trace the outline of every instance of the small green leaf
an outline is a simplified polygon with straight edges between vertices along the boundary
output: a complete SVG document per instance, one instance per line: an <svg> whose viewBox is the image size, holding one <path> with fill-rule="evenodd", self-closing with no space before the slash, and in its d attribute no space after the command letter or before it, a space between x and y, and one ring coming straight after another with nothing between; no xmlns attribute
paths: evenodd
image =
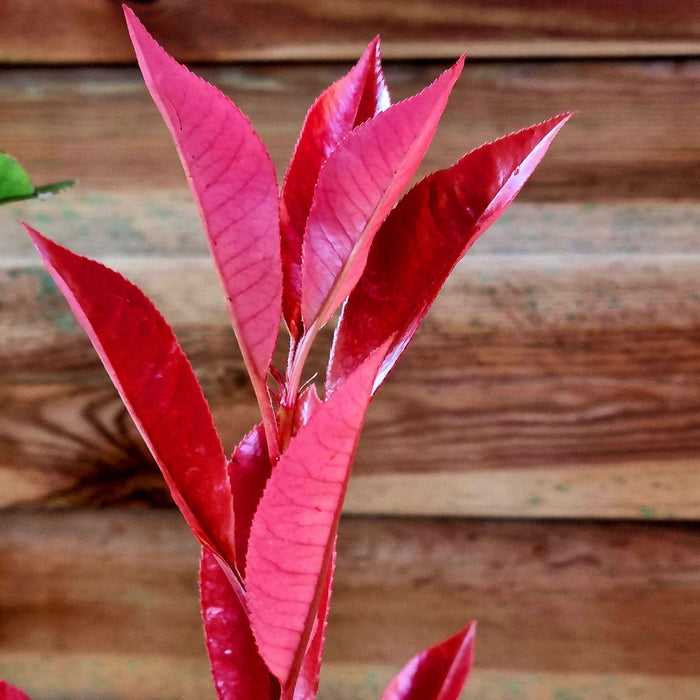
<svg viewBox="0 0 700 700"><path fill-rule="evenodd" d="M4 153L0 152L0 201L27 198L34 196L34 187L28 175L15 159Z"/></svg>
<svg viewBox="0 0 700 700"><path fill-rule="evenodd" d="M26 172L13 157L0 151L0 204L34 198L45 199L62 190L75 185L76 180L67 180L40 186L35 188Z"/></svg>

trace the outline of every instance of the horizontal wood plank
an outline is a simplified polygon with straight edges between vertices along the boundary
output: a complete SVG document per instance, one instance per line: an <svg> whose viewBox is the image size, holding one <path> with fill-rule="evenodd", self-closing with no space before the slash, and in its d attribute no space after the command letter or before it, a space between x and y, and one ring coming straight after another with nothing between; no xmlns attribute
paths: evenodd
<svg viewBox="0 0 700 700"><path fill-rule="evenodd" d="M358 518L342 520L336 581L327 648L324 698L378 697L383 680L417 650L442 638L473 617L478 617L477 667L472 688L491 698L502 698L504 687L523 691L514 697L537 698L559 689L578 689L581 698L600 698L599 688L623 698L639 689L674 688L683 699L696 687L700 618L697 574L700 532L695 527L654 524L541 523ZM36 698L67 697L120 698L212 697L196 601L197 546L177 514L169 512L95 511L0 514L0 675L23 685Z"/></svg>
<svg viewBox="0 0 700 700"><path fill-rule="evenodd" d="M169 0L165 2L129 3L156 38L181 60L206 62L229 61L349 60L358 54L373 35L381 34L388 58L440 59L467 51L478 58L688 55L700 53L700 32L697 0L664 0L663 12L655 0L616 0L604 3L587 0L571 0L565 4L554 0L443 0L437 4L423 0L405 0L400 5L390 0L338 0L331 2L316 0L277 1L271 13L269 0L209 0L205 3L194 0ZM129 62L134 59L118 3L64 0L58 13L42 0L4 0L0 9L0 63L66 63Z"/></svg>
<svg viewBox="0 0 700 700"><path fill-rule="evenodd" d="M583 61L563 62L468 63L456 87L434 141L421 168L421 174L453 164L467 149L570 109L578 112L560 135L520 198L536 201L604 201L648 198L695 199L700 178L700 152L694 135L700 131L700 61L619 62ZM185 180L169 136L136 70L132 68L69 69L7 69L0 71L0 148L18 158L38 184L76 177L85 193L113 190L148 190L184 187ZM201 73L233 97L267 143L281 179L307 109L325 86L342 75L343 67L328 65L293 65L206 68ZM405 98L426 86L445 65L400 63L388 66L387 77L395 99Z"/></svg>
<svg viewBox="0 0 700 700"><path fill-rule="evenodd" d="M173 698L197 698L201 700L215 700L209 667L205 658L189 659L155 654L57 653L6 652L0 660L0 673L31 692L35 700L53 700L58 690L66 698L80 698L87 687L93 700L169 700ZM574 698L581 700L656 698L672 697L676 700L697 700L699 680L695 677L660 676L620 673L613 674L534 672L481 668L472 669L462 700L541 700L545 698ZM377 700L392 677L400 668L400 664L344 663L325 662L322 668L318 700ZM96 688L95 678L99 679L100 686Z"/></svg>
<svg viewBox="0 0 700 700"><path fill-rule="evenodd" d="M386 514L693 519L700 516L700 315L697 205L627 205L516 205L458 266L422 329L370 410L347 503L347 512ZM3 505L164 505L170 502L163 484L94 353L13 218L27 218L79 251L102 257L144 288L174 325L198 372L228 450L259 419L254 399L229 327L216 277L206 253L192 206L183 194L93 196L72 192L39 206L31 203L6 207L8 231L0 267L0 399L0 468ZM327 332L312 357L309 372L321 371L331 332Z"/></svg>

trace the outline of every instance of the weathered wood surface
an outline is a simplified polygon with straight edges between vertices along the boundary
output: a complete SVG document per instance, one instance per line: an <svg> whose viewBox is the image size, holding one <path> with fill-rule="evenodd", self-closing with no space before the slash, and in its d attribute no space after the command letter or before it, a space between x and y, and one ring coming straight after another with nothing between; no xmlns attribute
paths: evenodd
<svg viewBox="0 0 700 700"><path fill-rule="evenodd" d="M420 173L452 165L467 149L567 110L579 111L559 136L531 183L527 185L520 199L544 201L609 201L617 199L664 198L678 200L696 198L700 171L700 149L697 136L700 131L700 61L616 62L563 62L467 63ZM126 191L184 187L185 181L169 136L135 68L0 70L0 149L15 155L39 183L77 177L84 192L119 189ZM325 86L342 74L344 66L287 66L224 67L203 69L202 74L229 94L250 118L268 146L281 178L287 164L307 108ZM409 96L429 83L444 65L405 63L388 65L387 77L395 99Z"/></svg>
<svg viewBox="0 0 700 700"><path fill-rule="evenodd" d="M697 649L700 644L700 599L697 572L700 565L700 531L695 527L665 524L523 523L360 518L342 520L338 567L326 657L325 698L375 698L386 676L418 649L446 635L472 617L479 618L478 669L466 698L555 697L626 698L646 690L647 696L691 698L698 687ZM60 697L123 698L212 697L196 604L197 546L176 512L110 511L104 512L0 513L0 591L0 675L23 685L37 700Z"/></svg>
<svg viewBox="0 0 700 700"><path fill-rule="evenodd" d="M270 61L347 60L357 55L375 34L383 36L386 55L393 58L440 59L467 51L478 58L652 56L687 55L700 53L700 4L695 0L663 0L662 8L656 0L570 0L565 3L554 0L442 0L438 3L423 0L332 0L276 0L206 0L164 0L148 3L128 2L153 34L182 61ZM111 63L133 61L119 3L88 0L63 0L59 11L44 0L4 0L0 7L0 63Z"/></svg>
<svg viewBox="0 0 700 700"><path fill-rule="evenodd" d="M459 265L412 346L378 396L369 414L348 498L347 512L387 514L694 519L700 516L700 261L697 234L700 208L696 205L625 204L596 206L516 204ZM0 280L0 504L66 505L168 504L166 491L96 356L14 220L25 218L78 251L103 258L143 287L175 327L201 379L228 450L259 418L226 315L223 300L187 193L89 195L74 191L45 203L20 203L1 209ZM310 364L322 373L327 333Z"/></svg>

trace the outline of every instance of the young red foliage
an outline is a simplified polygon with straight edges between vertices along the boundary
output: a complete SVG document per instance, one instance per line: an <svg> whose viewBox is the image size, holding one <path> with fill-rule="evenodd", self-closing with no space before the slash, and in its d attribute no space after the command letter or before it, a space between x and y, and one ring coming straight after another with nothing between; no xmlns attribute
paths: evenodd
<svg viewBox="0 0 700 700"><path fill-rule="evenodd" d="M142 292L116 272L96 262L75 254L47 239L30 227L25 225L47 268L92 342L139 430L160 468L173 498L196 537L211 549L233 569L235 565L234 524L231 490L222 445L213 423L208 405L190 364L167 323Z"/></svg>
<svg viewBox="0 0 700 700"><path fill-rule="evenodd" d="M203 548L200 569L201 610L215 685L221 700L312 700L316 697L331 595L338 525L355 449L371 396L410 340L453 266L513 199L569 115L564 115L478 148L453 166L427 177L396 205L429 145L464 58L418 95L391 106L375 38L355 67L320 96L308 114L279 196L270 157L248 121L227 97L177 63L159 47L127 7L128 26L147 85L172 134L194 194L227 297L231 319L260 405L263 421L244 437L227 461L198 382L171 329L142 292L105 266L74 254L26 227L51 273L90 338L161 469L175 501ZM472 666L474 625L413 658L389 685L382 700L456 700ZM321 399L313 383L302 386L304 362L318 330L344 301ZM283 312L291 335L286 376L270 365ZM268 385L268 372L278 381L274 391Z"/></svg>
<svg viewBox="0 0 700 700"><path fill-rule="evenodd" d="M216 88L196 76L169 56L150 36L131 10L125 6L124 10L129 31L146 84L172 135L199 208L211 250L225 290L231 320L269 432L270 449L274 449L269 401L266 390L266 379L277 338L281 316L282 283L277 182L273 164L265 147L248 120L232 102Z"/></svg>
<svg viewBox="0 0 700 700"><path fill-rule="evenodd" d="M199 574L201 609L207 647L216 690L220 700L278 700L280 696L279 682L271 674L259 653L249 625L247 613L215 556L208 548L202 546Z"/></svg>
<svg viewBox="0 0 700 700"><path fill-rule="evenodd" d="M26 694L17 688L1 680L0 681L0 700L32 700Z"/></svg>
<svg viewBox="0 0 700 700"><path fill-rule="evenodd" d="M309 640L329 569L343 500L357 443L378 368L384 358L385 346L372 353L344 383L335 394L322 404L294 437L274 468L254 517L249 544L245 584L249 603L252 628L262 655L268 666L282 684L284 697L291 697Z"/></svg>
<svg viewBox="0 0 700 700"><path fill-rule="evenodd" d="M357 126L390 106L390 99L380 64L380 46L378 37L373 40L352 70L324 91L309 110L284 180L280 196L280 213L282 233L282 259L284 274L284 289L283 302L284 316L293 339L298 340L303 330L301 324L301 282L302 242L320 170L341 141Z"/></svg>
<svg viewBox="0 0 700 700"><path fill-rule="evenodd" d="M464 629L452 637L416 655L408 663L392 680L382 696L381 700L458 700L464 686L473 663L476 624L472 622Z"/></svg>
<svg viewBox="0 0 700 700"><path fill-rule="evenodd" d="M462 57L454 67L444 73L431 85L417 95L393 105L353 130L335 149L320 171L303 241L302 266L302 296L301 309L304 328L308 330L324 325L352 290L362 273L374 235L417 169L432 139L452 88L461 72L464 61Z"/></svg>
<svg viewBox="0 0 700 700"><path fill-rule="evenodd" d="M331 393L368 353L393 334L395 338L380 370L375 390L383 380L415 333L452 269L484 231L493 224L518 193L544 155L556 135L572 114L564 114L475 149L450 168L436 172L424 179L408 193L391 213L376 235L364 273L348 298L336 330L327 376L326 391Z"/></svg>

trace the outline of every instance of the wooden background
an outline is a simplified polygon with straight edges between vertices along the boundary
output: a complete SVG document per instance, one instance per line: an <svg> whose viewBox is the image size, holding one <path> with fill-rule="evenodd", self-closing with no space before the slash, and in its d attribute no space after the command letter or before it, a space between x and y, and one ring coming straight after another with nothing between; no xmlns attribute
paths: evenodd
<svg viewBox="0 0 700 700"><path fill-rule="evenodd" d="M700 204L700 3L696 0L527 0L369 1L159 0L130 4L165 47L226 91L253 120L282 175L307 107L324 86L342 74L374 34L382 34L388 82L395 100L416 92L465 49L470 57L421 172L446 166L481 142L571 109L578 111L514 206L459 265L420 333L370 410L341 529L339 565L321 695L325 700L378 698L384 681L414 653L478 617L477 664L465 698L503 699L700 698ZM15 154L39 184L75 176L79 187L48 201L0 207L0 674L40 699L213 698L196 601L197 545L183 524L94 353L15 222L20 218L80 252L104 259L142 286L173 324L203 383L228 450L255 420L255 407L174 149L134 65L118 3L93 0L3 0L0 4L0 149Z"/></svg>

